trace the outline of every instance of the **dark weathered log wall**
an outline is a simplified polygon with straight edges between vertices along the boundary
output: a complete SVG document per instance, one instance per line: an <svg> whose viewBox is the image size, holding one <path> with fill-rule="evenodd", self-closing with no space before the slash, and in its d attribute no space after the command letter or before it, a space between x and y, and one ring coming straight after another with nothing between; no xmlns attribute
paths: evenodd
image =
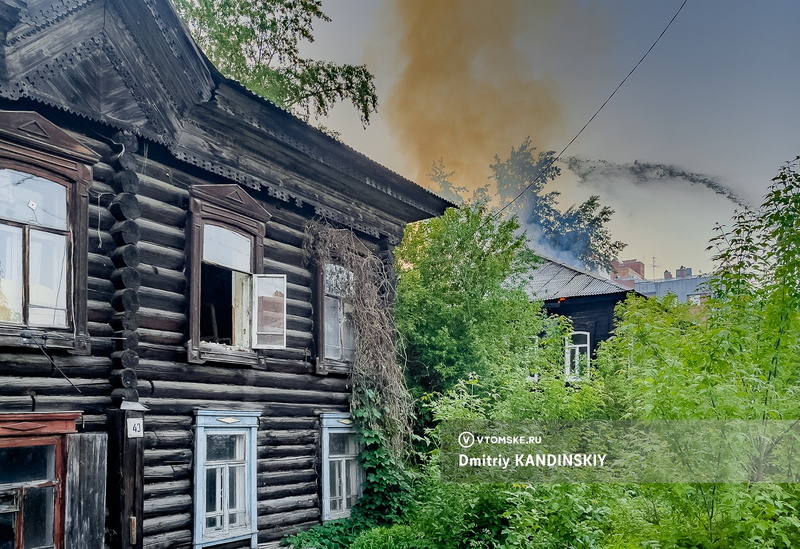
<svg viewBox="0 0 800 549"><path fill-rule="evenodd" d="M190 185L210 183L189 173L141 156L137 157L139 224L139 275L137 323L139 361L136 368L140 401L150 409L145 416L144 495L144 546L151 549L185 547L191 543L192 519L192 477L194 453L193 411L197 409L258 410L262 412L258 440L258 522L260 543L269 542L319 522L317 453L320 411L348 411L349 381L343 377L315 375L308 357L312 347L311 272L303 264L302 246L305 223L313 212L251 192L272 216L264 240L264 273L287 274L287 349L271 351L264 365L257 368L217 363L187 364L185 345L190 313L187 309L186 228ZM92 270L94 293L106 304L114 292L108 265L101 273L99 265ZM115 219L100 211L101 229L110 231ZM97 179L112 177L110 166L97 169Z"/></svg>

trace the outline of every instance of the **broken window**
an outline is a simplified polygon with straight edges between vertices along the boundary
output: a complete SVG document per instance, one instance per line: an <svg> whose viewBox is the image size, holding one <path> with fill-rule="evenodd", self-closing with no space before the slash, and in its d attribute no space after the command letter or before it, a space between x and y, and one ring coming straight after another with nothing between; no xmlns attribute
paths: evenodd
<svg viewBox="0 0 800 549"><path fill-rule="evenodd" d="M189 357L192 361L203 362L209 359L244 364L255 364L258 360L253 350L286 347L286 276L281 274L262 274L265 221L269 219L269 214L240 188L234 185L200 186L193 190L192 210L194 217L192 228L192 283L190 297L193 312L190 330Z"/></svg>

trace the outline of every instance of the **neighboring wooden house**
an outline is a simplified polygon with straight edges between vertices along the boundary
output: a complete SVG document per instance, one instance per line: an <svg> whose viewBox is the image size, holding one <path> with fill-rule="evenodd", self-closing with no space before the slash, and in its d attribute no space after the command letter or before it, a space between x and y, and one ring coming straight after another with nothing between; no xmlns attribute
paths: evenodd
<svg viewBox="0 0 800 549"><path fill-rule="evenodd" d="M533 299L542 300L548 314L568 317L572 321L573 332L565 345L565 377L570 378L579 378L584 375L597 348L598 344L610 337L613 326L615 306L634 290L613 281L550 259L544 258L534 273L527 292Z"/></svg>
<svg viewBox="0 0 800 549"><path fill-rule="evenodd" d="M358 474L348 417L350 340L341 294L325 280L342 272L338 265L307 266L302 249L307 221L318 216L353 231L369 249L389 260L407 222L439 215L450 204L332 139L220 75L195 46L167 0L0 0L0 305L0 547L103 548L104 540L111 548L272 547L285 535L347 513L357 496Z"/></svg>

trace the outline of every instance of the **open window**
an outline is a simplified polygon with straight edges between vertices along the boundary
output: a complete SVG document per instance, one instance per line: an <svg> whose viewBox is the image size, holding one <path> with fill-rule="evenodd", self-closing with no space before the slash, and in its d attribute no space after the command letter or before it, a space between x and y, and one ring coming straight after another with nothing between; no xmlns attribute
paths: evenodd
<svg viewBox="0 0 800 549"><path fill-rule="evenodd" d="M204 185L192 188L191 261L191 287L190 292L191 314L190 339L188 346L190 360L196 362L211 360L244 364L257 364L257 356L254 350L286 347L286 275L262 274L264 226L270 215L237 185Z"/></svg>
<svg viewBox="0 0 800 549"><path fill-rule="evenodd" d="M24 344L66 348L87 352L89 339L86 328L88 192L91 181L90 165L99 160L98 156L36 113L0 111L0 345Z"/></svg>
<svg viewBox="0 0 800 549"><path fill-rule="evenodd" d="M256 465L256 445L259 411L227 411L197 410L195 456L195 504L194 547L196 549L225 542L248 540L253 548L257 546Z"/></svg>
<svg viewBox="0 0 800 549"><path fill-rule="evenodd" d="M363 473L358 457L360 450L349 413L327 413L321 415L321 451L322 455L321 464L322 520L325 521L349 516L351 511L361 494Z"/></svg>
<svg viewBox="0 0 800 549"><path fill-rule="evenodd" d="M565 379L568 381L578 381L589 377L591 351L590 342L590 333L583 331L576 331L565 337Z"/></svg>
<svg viewBox="0 0 800 549"><path fill-rule="evenodd" d="M318 346L317 373L335 372L342 373L349 373L355 358L356 341L353 314L352 298L354 291L354 277L353 272L339 265L328 263L320 268L318 273L317 326Z"/></svg>

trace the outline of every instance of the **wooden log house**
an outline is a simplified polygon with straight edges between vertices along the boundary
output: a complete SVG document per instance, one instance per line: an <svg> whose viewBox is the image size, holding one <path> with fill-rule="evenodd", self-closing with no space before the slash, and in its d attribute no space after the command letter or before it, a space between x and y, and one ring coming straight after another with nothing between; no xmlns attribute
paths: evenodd
<svg viewBox="0 0 800 549"><path fill-rule="evenodd" d="M349 370L352 346L340 294L325 289L327 273L337 267L307 265L302 250L308 220L319 217L354 231L369 248L389 256L407 222L439 215L449 203L332 139L219 74L196 47L168 0L0 0L0 395L0 547L104 548L274 547L282 536L347 513L357 496L358 475L349 414Z"/></svg>

